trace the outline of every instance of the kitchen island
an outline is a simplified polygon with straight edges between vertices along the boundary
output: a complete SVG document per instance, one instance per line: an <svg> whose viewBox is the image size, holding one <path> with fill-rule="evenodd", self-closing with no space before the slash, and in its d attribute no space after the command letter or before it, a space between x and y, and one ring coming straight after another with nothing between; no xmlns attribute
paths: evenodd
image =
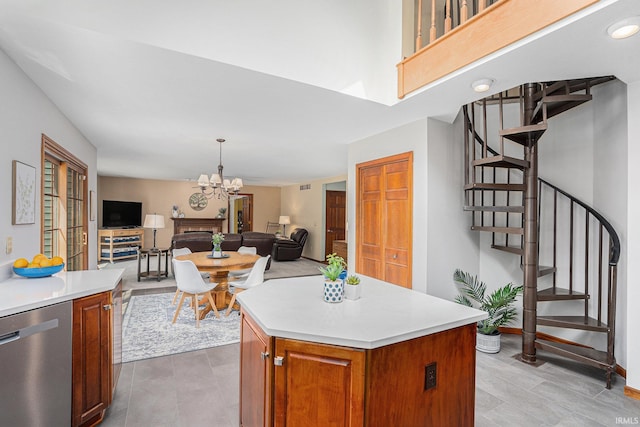
<svg viewBox="0 0 640 427"><path fill-rule="evenodd" d="M40 425L75 426L94 425L101 421L112 400L121 365L122 297L122 269L61 272L49 277L37 278L24 278L12 274L4 267L1 275L5 280L0 281L0 350L0 375L3 379L0 389L0 425Z"/></svg>
<svg viewBox="0 0 640 427"><path fill-rule="evenodd" d="M320 275L307 277L272 280L239 294L237 298L242 308L240 387L240 426L277 426L294 425L317 426L473 426L475 397L475 346L476 322L486 317L486 313L444 300L366 277L362 277L362 299L332 305L323 301L323 279Z"/></svg>

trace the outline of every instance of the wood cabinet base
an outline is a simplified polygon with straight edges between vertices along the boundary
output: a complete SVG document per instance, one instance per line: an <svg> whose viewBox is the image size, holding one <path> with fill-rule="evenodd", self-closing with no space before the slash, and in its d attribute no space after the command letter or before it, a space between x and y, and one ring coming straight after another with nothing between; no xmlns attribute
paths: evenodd
<svg viewBox="0 0 640 427"><path fill-rule="evenodd" d="M474 426L475 384L475 325L469 325L371 350L357 349L267 336L243 311L241 350L241 385L240 389L241 425L245 427L299 425L312 426L364 426L373 427L404 426ZM247 418L248 414L259 415ZM246 411L250 404L251 412Z"/></svg>

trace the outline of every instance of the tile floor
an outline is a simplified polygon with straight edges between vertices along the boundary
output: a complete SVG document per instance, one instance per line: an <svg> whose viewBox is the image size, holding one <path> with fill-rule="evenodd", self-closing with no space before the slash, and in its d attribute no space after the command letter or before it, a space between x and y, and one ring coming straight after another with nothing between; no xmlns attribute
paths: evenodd
<svg viewBox="0 0 640 427"><path fill-rule="evenodd" d="M549 361L537 367L529 366L513 358L520 350L520 336L504 335L500 354L490 355L477 352L476 405L476 426L559 426L608 426L640 424L640 401L623 396L624 379L616 376L612 390L605 390L603 372L540 352L539 359ZM238 426L238 373L239 345L226 346L124 364L116 391L115 399L102 425L106 427L135 427L154 426L189 427L206 426L219 427Z"/></svg>

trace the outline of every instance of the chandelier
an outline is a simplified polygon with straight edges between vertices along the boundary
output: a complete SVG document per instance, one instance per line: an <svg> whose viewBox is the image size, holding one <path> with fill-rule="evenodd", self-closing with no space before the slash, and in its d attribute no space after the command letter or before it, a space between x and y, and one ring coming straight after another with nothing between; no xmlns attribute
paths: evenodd
<svg viewBox="0 0 640 427"><path fill-rule="evenodd" d="M201 174L198 179L197 183L203 195L208 198L218 198L216 199L228 198L230 194L237 195L239 191L243 186L242 178L233 178L233 180L225 179L223 175L222 154L222 144L226 140L219 137L216 141L220 143L220 158L217 173L213 173L210 178L205 174Z"/></svg>

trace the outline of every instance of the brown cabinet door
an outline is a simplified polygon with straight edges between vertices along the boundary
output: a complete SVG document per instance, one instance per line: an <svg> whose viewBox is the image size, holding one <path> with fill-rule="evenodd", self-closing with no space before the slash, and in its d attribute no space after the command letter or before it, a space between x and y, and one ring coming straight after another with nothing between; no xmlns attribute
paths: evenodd
<svg viewBox="0 0 640 427"><path fill-rule="evenodd" d="M115 392L122 365L122 284L121 280L111 294L112 307L111 314L111 340L110 338L112 353L112 374L111 393L110 397L112 398Z"/></svg>
<svg viewBox="0 0 640 427"><path fill-rule="evenodd" d="M411 288L412 248L412 153L410 152L357 165L357 195L356 268L358 273L379 279L405 287Z"/></svg>
<svg viewBox="0 0 640 427"><path fill-rule="evenodd" d="M111 347L110 343L111 325L111 292L105 292L74 300L73 306L73 332L72 381L73 385L72 400L72 422L73 426L89 425L101 419L110 402L111 394Z"/></svg>
<svg viewBox="0 0 640 427"><path fill-rule="evenodd" d="M364 426L365 351L361 350L278 338L275 344L277 358L274 373L275 377L274 406L275 411L274 426L278 427L291 426L320 427L351 427Z"/></svg>
<svg viewBox="0 0 640 427"><path fill-rule="evenodd" d="M240 426L245 427L264 427L271 426L271 422L272 346L272 339L268 336L243 311L241 324L240 369Z"/></svg>

